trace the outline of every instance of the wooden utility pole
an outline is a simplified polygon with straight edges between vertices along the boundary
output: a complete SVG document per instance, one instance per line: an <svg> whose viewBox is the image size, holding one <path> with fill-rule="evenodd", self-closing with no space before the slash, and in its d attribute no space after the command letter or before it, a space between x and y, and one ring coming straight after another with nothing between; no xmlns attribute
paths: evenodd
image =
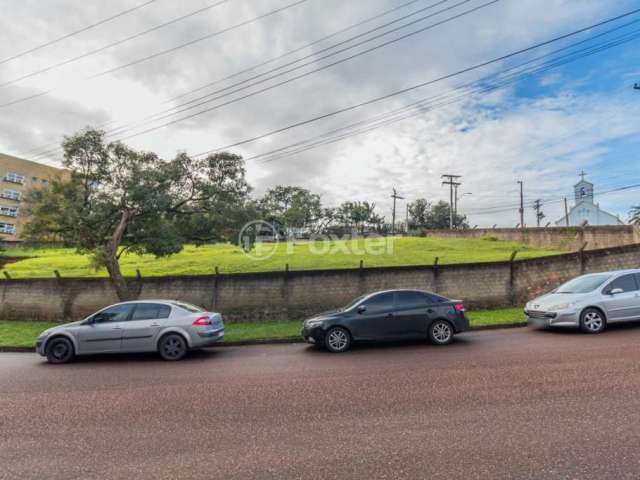
<svg viewBox="0 0 640 480"><path fill-rule="evenodd" d="M392 221L392 234L395 234L396 211L396 200L403 199L405 198L403 197L398 195L396 190L397 189L393 188L393 193L390 198L393 198L393 202Z"/></svg>
<svg viewBox="0 0 640 480"><path fill-rule="evenodd" d="M517 182L520 186L520 210L519 208L520 216L520 225L523 230L525 228L524 217L524 202L523 185L523 181L519 181Z"/></svg>
<svg viewBox="0 0 640 480"><path fill-rule="evenodd" d="M566 225L568 228L570 224L569 219L569 214L567 198L565 197L564 196L564 200L565 218Z"/></svg>
<svg viewBox="0 0 640 480"><path fill-rule="evenodd" d="M450 229L454 229L454 187L456 188L462 184L454 180L458 179L462 176L458 175L445 174L440 177L447 180L442 182L442 185L449 185L450 189L450 201L449 205Z"/></svg>

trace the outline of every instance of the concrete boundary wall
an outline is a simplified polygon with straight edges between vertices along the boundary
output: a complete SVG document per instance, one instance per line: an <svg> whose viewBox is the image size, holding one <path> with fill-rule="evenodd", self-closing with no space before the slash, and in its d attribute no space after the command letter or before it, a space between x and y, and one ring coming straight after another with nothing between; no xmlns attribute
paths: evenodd
<svg viewBox="0 0 640 480"><path fill-rule="evenodd" d="M480 229L450 230L425 230L424 233L428 236L434 236L459 239L470 238L493 237L499 240L514 241L522 242L533 247L572 251L579 251L586 243L586 249L590 250L636 244L640 243L640 227L632 225L614 225L610 226L560 227L518 229L512 228Z"/></svg>
<svg viewBox="0 0 640 480"><path fill-rule="evenodd" d="M140 299L181 299L222 313L231 321L258 321L296 319L343 305L363 293L390 288L415 288L433 291L452 298L463 299L470 308L496 307L521 305L528 299L582 273L627 268L640 268L640 244L587 251L527 260L471 264L277 272L268 273L165 277L129 279ZM118 300L110 281L106 279L61 278L24 280L14 279L0 279L0 319L15 320L66 320L79 319Z"/></svg>

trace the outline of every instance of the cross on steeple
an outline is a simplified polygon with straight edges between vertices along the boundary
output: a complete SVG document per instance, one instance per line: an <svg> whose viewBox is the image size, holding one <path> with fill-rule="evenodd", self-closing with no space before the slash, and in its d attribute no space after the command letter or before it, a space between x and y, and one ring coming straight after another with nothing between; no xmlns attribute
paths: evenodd
<svg viewBox="0 0 640 480"><path fill-rule="evenodd" d="M585 173L583 169L579 175L581 176L581 179L584 183L585 179L586 174L587 176L586 171Z"/></svg>

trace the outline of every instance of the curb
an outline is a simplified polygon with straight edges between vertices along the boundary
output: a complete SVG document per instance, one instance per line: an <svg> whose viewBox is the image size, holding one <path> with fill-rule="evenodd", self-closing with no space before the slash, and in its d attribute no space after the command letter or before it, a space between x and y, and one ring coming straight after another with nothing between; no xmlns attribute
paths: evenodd
<svg viewBox="0 0 640 480"><path fill-rule="evenodd" d="M221 342L212 348L225 347L250 346L253 345L269 345L288 344L305 343L301 338L296 336L296 337L279 338L273 339L256 340ZM527 322L518 322L509 324L489 325L472 327L467 331L487 331L505 329L523 328L527 326ZM0 347L0 353L35 353L35 347Z"/></svg>

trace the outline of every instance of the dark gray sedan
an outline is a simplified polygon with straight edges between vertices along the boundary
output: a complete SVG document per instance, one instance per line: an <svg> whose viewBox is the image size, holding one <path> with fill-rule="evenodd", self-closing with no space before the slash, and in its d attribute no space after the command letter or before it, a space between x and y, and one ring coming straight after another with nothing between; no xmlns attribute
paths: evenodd
<svg viewBox="0 0 640 480"><path fill-rule="evenodd" d="M358 298L343 308L305 320L302 335L307 342L323 347L332 352L337 353L347 351L354 341L374 341L416 338L425 338L438 345L445 345L452 341L454 334L462 332L470 328L463 301L449 299L430 292L417 290L391 290L368 294Z"/></svg>

